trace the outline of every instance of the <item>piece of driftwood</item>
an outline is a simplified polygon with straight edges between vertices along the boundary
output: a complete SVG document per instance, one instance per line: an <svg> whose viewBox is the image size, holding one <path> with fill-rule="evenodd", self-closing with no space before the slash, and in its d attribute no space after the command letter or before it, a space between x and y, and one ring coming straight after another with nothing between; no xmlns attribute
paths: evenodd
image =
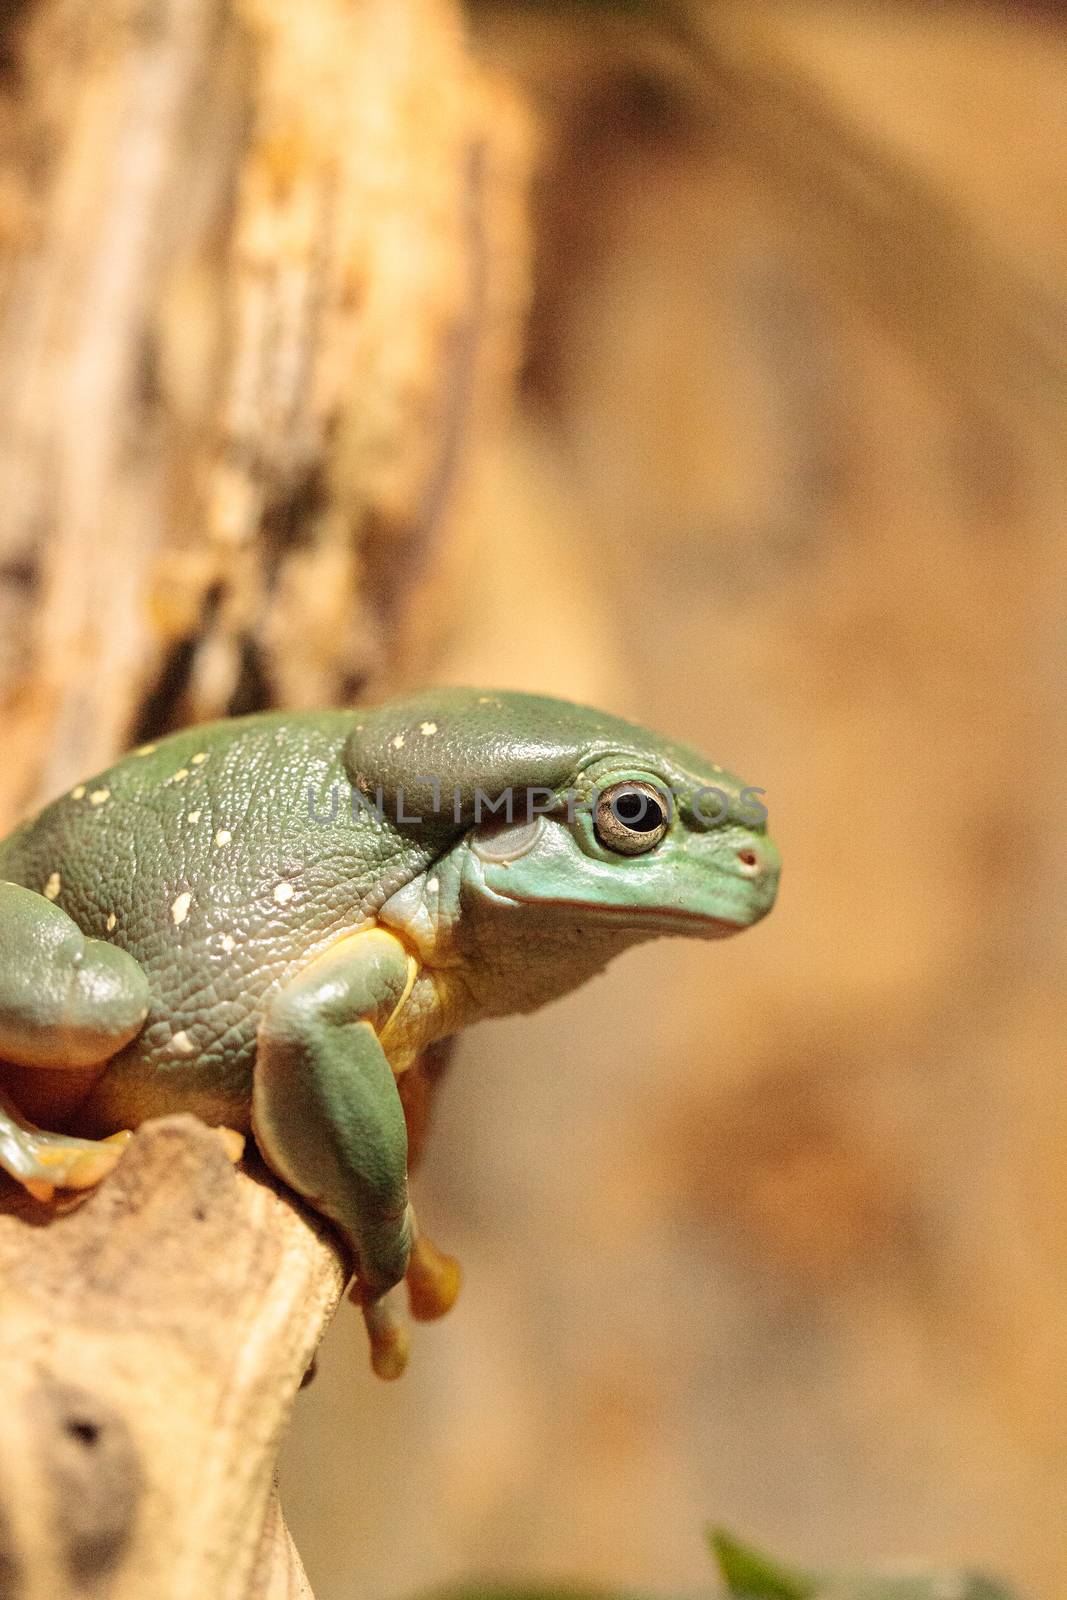
<svg viewBox="0 0 1067 1600"><path fill-rule="evenodd" d="M143 1125L111 1178L79 1203L56 1212L11 1189L0 1210L0 1351L5 1393L0 1415L0 1596L7 1600L282 1600L311 1595L277 1503L273 1479L278 1446L298 1390L345 1284L341 1257L328 1232L252 1160L235 1170L218 1136L190 1116L174 1116Z"/></svg>

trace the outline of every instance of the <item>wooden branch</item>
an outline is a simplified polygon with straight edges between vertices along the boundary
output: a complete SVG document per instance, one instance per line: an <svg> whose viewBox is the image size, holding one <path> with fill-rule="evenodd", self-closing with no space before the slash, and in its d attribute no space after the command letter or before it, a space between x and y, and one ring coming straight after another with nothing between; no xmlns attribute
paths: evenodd
<svg viewBox="0 0 1067 1600"><path fill-rule="evenodd" d="M82 1202L58 1215L21 1194L5 1196L0 1218L0 1358L5 1376L0 1422L0 1594L24 1600L136 1600L310 1600L310 1591L282 1518L273 1485L277 1449L297 1392L344 1287L344 1267L330 1235L261 1169L234 1170L217 1135L186 1115L144 1124L112 1177Z"/></svg>

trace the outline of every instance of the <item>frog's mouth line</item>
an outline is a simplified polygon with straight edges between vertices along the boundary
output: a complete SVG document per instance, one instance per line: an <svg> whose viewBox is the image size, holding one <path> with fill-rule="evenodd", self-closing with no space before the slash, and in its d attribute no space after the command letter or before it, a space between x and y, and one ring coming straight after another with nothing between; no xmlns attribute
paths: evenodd
<svg viewBox="0 0 1067 1600"><path fill-rule="evenodd" d="M585 913L598 923L609 923L683 933L699 931L706 938L725 938L744 931L757 919L743 920L707 916L677 908L660 908L656 910L611 906L578 900L562 899L543 900L513 894L485 885L486 889L495 897L510 904L531 906L550 905L555 908Z"/></svg>

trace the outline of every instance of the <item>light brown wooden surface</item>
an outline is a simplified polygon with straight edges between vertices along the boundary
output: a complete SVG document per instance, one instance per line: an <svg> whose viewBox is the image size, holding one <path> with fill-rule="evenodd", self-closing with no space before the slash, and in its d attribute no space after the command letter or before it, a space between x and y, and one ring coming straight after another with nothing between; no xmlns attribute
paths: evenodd
<svg viewBox="0 0 1067 1600"><path fill-rule="evenodd" d="M6 1391L0 1433L0 1592L24 1600L57 1600L104 1593L116 1600L305 1600L310 1593L279 1511L273 1485L278 1445L297 1391L344 1285L340 1259L324 1230L266 1177L235 1171L216 1136L192 1118L174 1117L143 1126L110 1181L60 1216L6 1191L0 1218L0 1359Z"/></svg>

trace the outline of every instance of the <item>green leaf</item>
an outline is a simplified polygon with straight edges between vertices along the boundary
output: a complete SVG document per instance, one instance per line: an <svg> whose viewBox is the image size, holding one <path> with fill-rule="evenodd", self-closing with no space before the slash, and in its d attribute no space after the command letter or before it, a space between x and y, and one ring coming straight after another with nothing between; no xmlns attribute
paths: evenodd
<svg viewBox="0 0 1067 1600"><path fill-rule="evenodd" d="M813 1574L796 1569L790 1570L760 1552L740 1543L722 1529L711 1529L708 1533L708 1540L723 1578L732 1594L747 1600L808 1600L817 1593L818 1583Z"/></svg>

